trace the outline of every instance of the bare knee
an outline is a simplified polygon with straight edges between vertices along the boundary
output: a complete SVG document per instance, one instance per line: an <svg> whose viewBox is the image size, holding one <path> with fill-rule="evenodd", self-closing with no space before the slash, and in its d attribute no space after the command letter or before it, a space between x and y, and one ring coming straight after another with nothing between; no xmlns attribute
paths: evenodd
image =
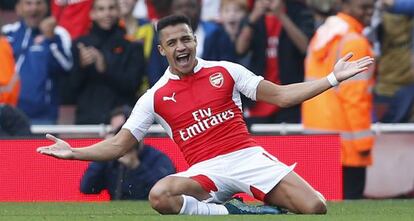
<svg viewBox="0 0 414 221"><path fill-rule="evenodd" d="M315 201L312 206L312 214L326 214L327 212L327 208L326 201L319 199Z"/></svg>
<svg viewBox="0 0 414 221"><path fill-rule="evenodd" d="M322 198L318 197L308 201L305 210L301 212L305 214L325 214L327 213L327 209L326 200Z"/></svg>
<svg viewBox="0 0 414 221"><path fill-rule="evenodd" d="M203 189L199 183L189 178L169 176L162 179L154 185L149 194L149 201L152 208L158 212L162 214L178 214L182 208L183 204L183 199L182 195L187 195L192 196L200 200L207 199L210 195Z"/></svg>
<svg viewBox="0 0 414 221"><path fill-rule="evenodd" d="M166 184L169 183L162 180L161 181L155 184L151 190L149 194L149 201L152 208L158 212L162 214L178 214L181 208L182 201L180 204L181 196L177 196L173 194L169 185Z"/></svg>
<svg viewBox="0 0 414 221"><path fill-rule="evenodd" d="M166 203L166 194L167 190L162 187L158 187L156 183L149 193L149 201L152 208L158 212L162 214L164 214L164 212L168 210L168 206Z"/></svg>

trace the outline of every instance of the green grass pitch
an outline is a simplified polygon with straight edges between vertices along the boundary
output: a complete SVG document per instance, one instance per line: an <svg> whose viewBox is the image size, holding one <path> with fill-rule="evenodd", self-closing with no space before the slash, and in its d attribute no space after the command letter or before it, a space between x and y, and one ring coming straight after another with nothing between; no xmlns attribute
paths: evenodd
<svg viewBox="0 0 414 221"><path fill-rule="evenodd" d="M373 220L377 221L400 220L409 220L414 221L414 199L408 200L366 200L356 201L328 202L328 215L295 215L291 214L283 215L250 215L210 216L192 216L160 215L153 211L147 202L143 201L108 202L98 203L66 203L56 202L46 203L42 202L28 203L0 203L0 220L9 221L22 220L26 221L33 220L96 220L106 220L117 221L128 220L151 221L159 220L166 221L204 220L219 221L228 221L232 220L241 221L255 221L278 220L288 221L291 220L310 221L323 220L336 220L334 221L347 220L355 221L362 220Z"/></svg>

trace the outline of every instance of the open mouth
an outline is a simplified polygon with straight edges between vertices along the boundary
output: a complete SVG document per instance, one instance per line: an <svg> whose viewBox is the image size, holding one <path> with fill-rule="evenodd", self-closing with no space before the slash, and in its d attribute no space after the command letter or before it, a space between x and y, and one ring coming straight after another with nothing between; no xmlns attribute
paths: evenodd
<svg viewBox="0 0 414 221"><path fill-rule="evenodd" d="M176 57L176 60L179 65L186 65L188 62L190 58L190 54L188 53L184 53L186 54L181 54Z"/></svg>
<svg viewBox="0 0 414 221"><path fill-rule="evenodd" d="M33 21L40 20L41 19L41 15L39 13L36 13L32 14L28 16L30 20L31 19Z"/></svg>
<svg viewBox="0 0 414 221"><path fill-rule="evenodd" d="M229 25L234 26L238 24L238 21L235 21L232 20L228 21L228 23Z"/></svg>

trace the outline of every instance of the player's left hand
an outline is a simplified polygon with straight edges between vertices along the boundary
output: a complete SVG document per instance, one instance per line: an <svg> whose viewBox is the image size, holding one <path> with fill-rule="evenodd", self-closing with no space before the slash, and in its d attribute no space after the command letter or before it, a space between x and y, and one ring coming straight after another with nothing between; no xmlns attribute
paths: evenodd
<svg viewBox="0 0 414 221"><path fill-rule="evenodd" d="M352 53L348 53L337 62L334 67L334 71L333 71L336 78L339 82L343 81L351 77L368 69L368 67L374 63L374 58L367 56L354 61L349 61L349 60L353 55Z"/></svg>

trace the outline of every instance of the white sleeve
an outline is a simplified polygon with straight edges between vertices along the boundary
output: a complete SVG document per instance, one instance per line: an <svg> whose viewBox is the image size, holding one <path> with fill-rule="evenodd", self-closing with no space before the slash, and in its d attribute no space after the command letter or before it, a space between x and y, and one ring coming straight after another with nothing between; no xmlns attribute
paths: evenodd
<svg viewBox="0 0 414 221"><path fill-rule="evenodd" d="M143 94L137 102L130 116L122 128L127 129L131 132L138 141L142 140L145 135L147 131L154 121L155 118L153 100L153 92L150 90Z"/></svg>
<svg viewBox="0 0 414 221"><path fill-rule="evenodd" d="M235 82L236 88L237 90L247 97L253 100L256 100L256 95L258 84L264 79L262 76L258 76L243 66L238 64L227 62L226 61L226 65L225 65L228 69Z"/></svg>
<svg viewBox="0 0 414 221"><path fill-rule="evenodd" d="M70 35L67 30L60 26L57 26L54 30L55 35L59 38L59 41L55 41L51 43L49 47L53 56L61 67L66 71L70 71L73 66L73 60L71 52L71 44L72 44Z"/></svg>

